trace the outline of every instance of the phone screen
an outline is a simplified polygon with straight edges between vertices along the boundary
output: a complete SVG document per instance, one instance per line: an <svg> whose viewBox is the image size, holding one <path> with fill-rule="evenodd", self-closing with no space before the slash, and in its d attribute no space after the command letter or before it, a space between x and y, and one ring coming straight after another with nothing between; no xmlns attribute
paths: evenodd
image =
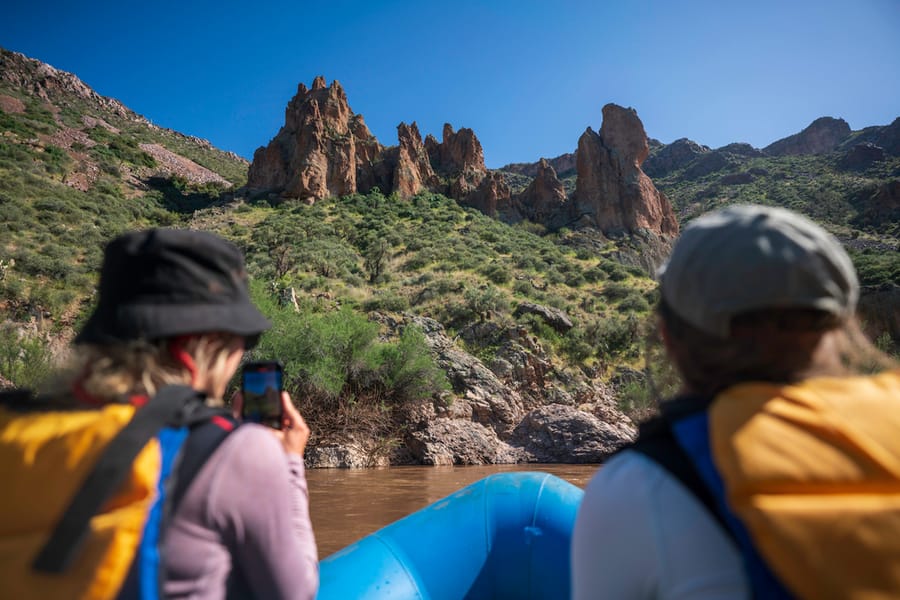
<svg viewBox="0 0 900 600"><path fill-rule="evenodd" d="M263 424L280 429L282 422L282 411L280 393L283 388L283 374L281 366L276 362L265 362L261 363L250 363L244 366L242 373L243 410L243 420Z"/></svg>

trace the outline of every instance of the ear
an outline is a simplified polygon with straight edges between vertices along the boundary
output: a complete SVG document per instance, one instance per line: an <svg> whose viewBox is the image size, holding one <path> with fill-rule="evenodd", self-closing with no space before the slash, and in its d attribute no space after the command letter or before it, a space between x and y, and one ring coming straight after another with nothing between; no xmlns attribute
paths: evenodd
<svg viewBox="0 0 900 600"><path fill-rule="evenodd" d="M672 359L676 355L675 350L675 343L672 337L672 335L663 318L658 316L657 319L657 327L664 344L667 353Z"/></svg>

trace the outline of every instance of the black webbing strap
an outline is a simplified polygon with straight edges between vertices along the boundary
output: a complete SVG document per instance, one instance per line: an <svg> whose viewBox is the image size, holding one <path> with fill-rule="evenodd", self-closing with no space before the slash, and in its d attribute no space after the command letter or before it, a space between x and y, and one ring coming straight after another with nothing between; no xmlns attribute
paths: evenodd
<svg viewBox="0 0 900 600"><path fill-rule="evenodd" d="M190 434L182 448L181 456L177 469L174 474L174 480L167 507L166 514L171 516L176 511L189 487L197 474L212 454L230 433L238 426L238 422L224 410L218 409L204 408L197 412L193 420L198 423L192 427Z"/></svg>
<svg viewBox="0 0 900 600"><path fill-rule="evenodd" d="M38 554L32 565L38 571L52 573L64 572L78 552L89 528L90 521L118 489L132 469L133 461L148 442L166 424L179 425L189 418L191 401L197 398L196 391L186 386L166 386L142 407L137 410L131 420L111 441L102 453L94 467L80 487L47 542Z"/></svg>
<svg viewBox="0 0 900 600"><path fill-rule="evenodd" d="M641 453L660 465L673 476L699 500L727 534L734 540L734 535L721 513L716 499L697 471L688 455L677 441L671 429L671 414L666 415L664 410L664 415L642 424L637 442L625 448Z"/></svg>

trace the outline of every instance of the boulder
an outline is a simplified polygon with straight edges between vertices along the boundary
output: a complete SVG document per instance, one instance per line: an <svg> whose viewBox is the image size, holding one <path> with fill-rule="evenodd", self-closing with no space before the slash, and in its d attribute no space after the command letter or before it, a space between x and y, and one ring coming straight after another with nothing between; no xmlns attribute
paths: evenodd
<svg viewBox="0 0 900 600"><path fill-rule="evenodd" d="M529 412L516 429L510 441L512 445L521 447L530 462L598 463L603 461L620 448L634 439L635 433L633 429L625 434L593 415L569 406L555 404L542 407Z"/></svg>
<svg viewBox="0 0 900 600"><path fill-rule="evenodd" d="M572 322L563 310L527 302L520 303L514 312L514 316L519 316L523 314L533 314L539 316L551 327L559 333L565 333L574 327Z"/></svg>
<svg viewBox="0 0 900 600"><path fill-rule="evenodd" d="M406 445L412 456L418 463L428 465L474 465L511 463L524 462L525 457L523 452L500 440L493 430L480 424L454 419L439 418L428 423L422 428L409 433L405 441Z"/></svg>

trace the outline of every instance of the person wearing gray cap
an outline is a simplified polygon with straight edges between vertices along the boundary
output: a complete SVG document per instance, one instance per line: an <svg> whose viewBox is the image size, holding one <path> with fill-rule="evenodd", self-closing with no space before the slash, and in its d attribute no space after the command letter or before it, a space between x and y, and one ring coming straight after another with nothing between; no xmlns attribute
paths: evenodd
<svg viewBox="0 0 900 600"><path fill-rule="evenodd" d="M659 327L667 352L683 379L682 393L660 405L660 415L641 425L637 441L605 463L589 484L576 521L572 544L572 598L887 598L900 596L900 397L900 370L866 340L854 315L860 287L852 263L836 239L805 217L784 209L758 206L734 206L700 216L686 227L660 273Z"/></svg>

